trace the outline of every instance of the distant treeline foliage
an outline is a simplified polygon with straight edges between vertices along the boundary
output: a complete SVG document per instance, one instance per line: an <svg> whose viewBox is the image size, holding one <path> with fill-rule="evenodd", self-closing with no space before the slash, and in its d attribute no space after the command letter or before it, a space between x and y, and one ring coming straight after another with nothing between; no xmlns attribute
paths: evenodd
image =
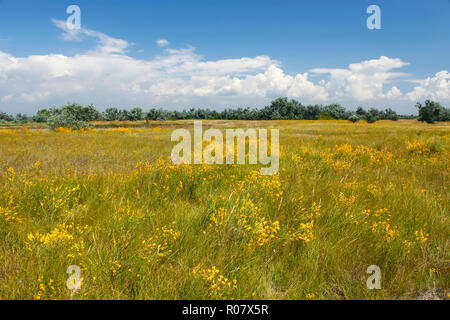
<svg viewBox="0 0 450 320"><path fill-rule="evenodd" d="M193 109L178 111L172 111L154 108L146 112L137 107L130 110L120 110L116 108L108 108L103 112L97 111L93 105L84 106L76 103L70 103L63 106L40 110L32 118L23 114L18 114L14 117L0 111L0 122L8 122L13 121L17 123L34 122L46 122L51 128L64 127L80 128L85 127L92 121L128 121L151 120L181 120L185 119L234 120L347 120L354 122L365 120L370 123L380 120L391 120L395 121L401 118L414 118L414 116L400 116L390 108L383 110L372 108L368 110L358 107L356 111L347 111L341 104L319 105L312 105L304 106L298 101L285 98L279 98L272 101L270 105L260 109L241 108L229 109L220 112L209 109ZM419 103L415 104L419 111L418 120L432 123L436 121L450 121L450 110L443 107L437 102L428 100L423 105Z"/></svg>

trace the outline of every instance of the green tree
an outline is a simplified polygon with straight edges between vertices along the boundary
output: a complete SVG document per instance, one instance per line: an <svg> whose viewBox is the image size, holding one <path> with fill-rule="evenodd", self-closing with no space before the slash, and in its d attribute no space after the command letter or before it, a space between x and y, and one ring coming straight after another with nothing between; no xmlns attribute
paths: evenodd
<svg viewBox="0 0 450 320"><path fill-rule="evenodd" d="M417 102L416 106L418 109L419 116L418 119L419 121L426 122L431 124L435 122L440 120L441 114L445 114L445 111L443 107L437 102L432 101L427 99L423 105L419 102Z"/></svg>
<svg viewBox="0 0 450 320"><path fill-rule="evenodd" d="M331 117L337 120L342 120L347 119L346 110L346 109L339 104L332 104L324 107L324 112L328 113Z"/></svg>
<svg viewBox="0 0 450 320"><path fill-rule="evenodd" d="M359 121L360 121L361 118L355 113L351 114L348 118L348 120L354 123L355 123Z"/></svg>
<svg viewBox="0 0 450 320"><path fill-rule="evenodd" d="M133 108L130 112L131 121L135 121L144 120L144 114L142 109L137 107L135 108Z"/></svg>
<svg viewBox="0 0 450 320"><path fill-rule="evenodd" d="M14 117L4 112L0 112L0 121L7 122L9 122L14 121Z"/></svg>
<svg viewBox="0 0 450 320"><path fill-rule="evenodd" d="M47 119L47 123L52 130L59 127L66 127L75 129L79 129L82 127L88 127L87 122L95 120L100 116L100 113L91 105L87 107L74 103L69 103L61 107L55 107L50 109L49 112L50 113Z"/></svg>
<svg viewBox="0 0 450 320"><path fill-rule="evenodd" d="M47 120L50 115L49 111L46 109L41 109L43 110L38 110L38 112L33 116L32 120L35 122L42 123L47 122Z"/></svg>
<svg viewBox="0 0 450 320"><path fill-rule="evenodd" d="M108 108L104 111L103 116L103 118L107 121L112 121L119 120L119 111L118 109L113 107L114 108Z"/></svg>

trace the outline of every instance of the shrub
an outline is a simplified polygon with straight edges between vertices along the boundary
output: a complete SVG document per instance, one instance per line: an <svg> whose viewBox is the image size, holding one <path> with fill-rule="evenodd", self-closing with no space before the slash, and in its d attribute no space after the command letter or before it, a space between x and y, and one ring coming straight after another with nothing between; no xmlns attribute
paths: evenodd
<svg viewBox="0 0 450 320"><path fill-rule="evenodd" d="M358 107L356 111L356 116L357 114L360 118L364 118L365 117L367 113L362 107Z"/></svg>
<svg viewBox="0 0 450 320"><path fill-rule="evenodd" d="M130 121L135 121L144 120L144 113L142 109L137 107L135 108L133 108L130 112Z"/></svg>
<svg viewBox="0 0 450 320"><path fill-rule="evenodd" d="M327 112L323 112L322 114L321 112L320 119L321 120L332 120L336 119L334 118Z"/></svg>
<svg viewBox="0 0 450 320"><path fill-rule="evenodd" d="M4 121L2 122L7 122L14 121L14 117L13 117L10 115L4 112L0 112L0 120Z"/></svg>
<svg viewBox="0 0 450 320"><path fill-rule="evenodd" d="M35 122L42 123L47 122L47 120L49 116L49 111L45 109L42 109L37 112L35 116L33 116L32 120Z"/></svg>
<svg viewBox="0 0 450 320"><path fill-rule="evenodd" d="M20 113L18 113L15 118L14 121L16 123L22 123L22 124L30 121L30 119L27 115Z"/></svg>
<svg viewBox="0 0 450 320"><path fill-rule="evenodd" d="M377 120L377 118L371 113L367 113L365 118L368 123L375 123Z"/></svg>
<svg viewBox="0 0 450 320"><path fill-rule="evenodd" d="M450 117L450 110L443 107L438 103L427 99L423 105L419 102L415 105L419 110L419 115L418 120L424 122L432 124L436 121L448 121Z"/></svg>
<svg viewBox="0 0 450 320"><path fill-rule="evenodd" d="M350 121L354 123L358 122L359 120L360 122L360 118L357 114L353 114L347 119Z"/></svg>
<svg viewBox="0 0 450 320"><path fill-rule="evenodd" d="M116 108L107 108L103 114L103 118L107 121L110 121L119 120L119 110Z"/></svg>
<svg viewBox="0 0 450 320"><path fill-rule="evenodd" d="M76 118L77 117L68 110L69 109L65 109L61 111L63 112L56 112L49 116L47 120L47 123L52 130L57 129L55 128L62 127L71 128L77 130L81 128L89 126L87 124L87 123Z"/></svg>
<svg viewBox="0 0 450 320"><path fill-rule="evenodd" d="M324 112L328 113L333 119L342 120L348 119L347 118L347 114L346 109L339 104L332 104L324 107Z"/></svg>
<svg viewBox="0 0 450 320"><path fill-rule="evenodd" d="M389 120L396 121L400 118L399 117L395 111L394 111L390 108L389 108L384 111L381 112L381 114L380 119L385 120Z"/></svg>
<svg viewBox="0 0 450 320"><path fill-rule="evenodd" d="M47 113L47 123L51 129L55 129L59 127L71 128L76 130L88 126L87 122L98 120L102 118L101 113L96 110L92 104L86 107L74 103L70 103L61 107L55 107L50 109Z"/></svg>

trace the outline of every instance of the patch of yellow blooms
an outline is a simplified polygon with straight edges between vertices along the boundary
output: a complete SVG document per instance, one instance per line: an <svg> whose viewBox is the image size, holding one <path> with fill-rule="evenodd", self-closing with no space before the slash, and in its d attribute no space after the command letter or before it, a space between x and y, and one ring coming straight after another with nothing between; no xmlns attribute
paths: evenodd
<svg viewBox="0 0 450 320"><path fill-rule="evenodd" d="M172 227L167 227L163 226L160 228L156 228L155 233L150 237L142 241L143 249L143 257L145 261L150 262L155 259L167 257L169 255L173 252L172 246L175 242L180 236L180 232L175 231ZM173 227L176 223L174 220L172 224Z"/></svg>
<svg viewBox="0 0 450 320"><path fill-rule="evenodd" d="M200 277L206 284L208 295L211 298L222 298L226 295L230 294L232 290L237 289L237 280L235 279L231 280L224 276L225 275L220 274L220 270L213 266L210 268L204 268L200 265L199 265L192 269L192 275L195 276Z"/></svg>

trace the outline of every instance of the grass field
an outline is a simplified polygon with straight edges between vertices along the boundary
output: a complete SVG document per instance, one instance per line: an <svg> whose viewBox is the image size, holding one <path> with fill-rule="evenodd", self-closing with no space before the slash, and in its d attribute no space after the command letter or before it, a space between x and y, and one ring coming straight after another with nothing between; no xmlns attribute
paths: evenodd
<svg viewBox="0 0 450 320"><path fill-rule="evenodd" d="M90 129L79 132L0 128L0 298L5 299L413 299L449 298L449 207L450 123L427 124L406 120L396 122L353 123L342 121L204 121L204 125L221 129L243 127L271 127L280 129L280 172L273 176L260 176L259 165L173 165L170 160L171 150L176 143L170 141L171 132L178 127L192 128L192 121L150 123L149 128L122 128ZM66 287L69 265L81 266L82 288L74 294ZM382 278L380 290L368 290L366 268L371 265L380 266Z"/></svg>

